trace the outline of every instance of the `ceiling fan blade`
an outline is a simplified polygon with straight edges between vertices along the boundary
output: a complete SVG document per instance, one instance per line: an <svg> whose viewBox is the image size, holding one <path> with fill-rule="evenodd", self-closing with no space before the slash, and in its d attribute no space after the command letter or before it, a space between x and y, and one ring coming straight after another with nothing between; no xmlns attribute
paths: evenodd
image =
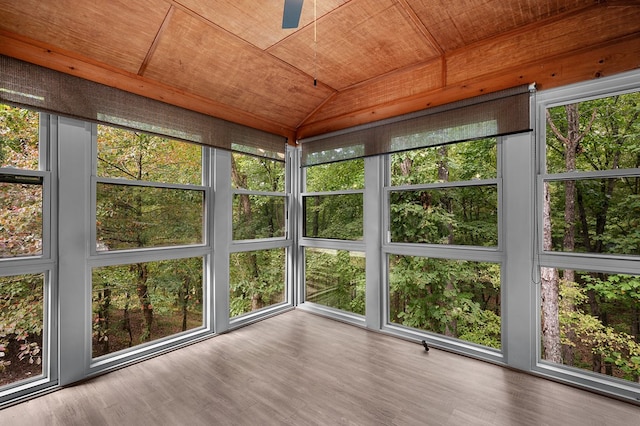
<svg viewBox="0 0 640 426"><path fill-rule="evenodd" d="M282 27L284 29L289 29L298 27L303 4L303 0L285 0L284 5Z"/></svg>

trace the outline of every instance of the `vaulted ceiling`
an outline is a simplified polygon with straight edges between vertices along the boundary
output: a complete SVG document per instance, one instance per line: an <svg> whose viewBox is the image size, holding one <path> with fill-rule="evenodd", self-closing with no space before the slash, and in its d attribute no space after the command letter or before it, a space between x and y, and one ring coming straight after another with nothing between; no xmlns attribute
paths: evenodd
<svg viewBox="0 0 640 426"><path fill-rule="evenodd" d="M201 112L296 139L401 114L524 83L536 82L543 89L640 67L640 0L314 0L305 0L298 29L281 29L284 0L106 0L0 0L0 53Z"/></svg>

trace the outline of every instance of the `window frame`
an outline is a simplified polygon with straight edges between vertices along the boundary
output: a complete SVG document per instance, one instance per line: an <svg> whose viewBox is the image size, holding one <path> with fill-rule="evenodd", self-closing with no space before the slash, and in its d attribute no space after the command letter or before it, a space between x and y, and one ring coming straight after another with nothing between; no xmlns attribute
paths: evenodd
<svg viewBox="0 0 640 426"><path fill-rule="evenodd" d="M356 189L343 189L328 191L319 191L307 192L307 171L311 166L298 168L300 183L299 203L300 207L298 230L298 243L299 249L298 253L299 277L299 308L317 313L355 325L364 326L369 322L368 318L375 314L371 311L370 294L370 288L376 288L370 284L370 277L367 272L371 262L367 259L365 263L365 299L365 314L362 315L312 302L306 300L306 249L323 249L365 253L366 260L368 243L366 233L367 212L365 208L367 204L367 187L377 186L376 180L369 177L367 171L370 167L371 158L365 158L363 162L364 184L362 188ZM311 237L304 236L306 218L304 208L304 197L315 196L351 195L355 194L362 194L363 202L362 240L349 240L329 238ZM358 161L357 158L344 161Z"/></svg>
<svg viewBox="0 0 640 426"><path fill-rule="evenodd" d="M544 251L542 233L543 225L544 183L571 180L640 176L640 169L618 169L598 171L580 171L548 174L546 168L546 112L548 108L640 91L640 84L637 70L616 75L605 79L583 82L543 92L537 95L536 104L537 130L535 164L535 206L534 217L535 223L533 272L538 284L532 301L535 317L532 324L534 339L531 364L531 371L544 376L608 394L637 401L640 386L634 383L573 367L553 363L542 359L541 342L541 291L539 283L541 267L617 274L640 275L640 256L615 254L548 251Z"/></svg>
<svg viewBox="0 0 640 426"><path fill-rule="evenodd" d="M249 153L236 151L232 152L217 151L217 164L220 168L215 172L222 174L223 187L217 186L217 196L221 191L229 194L222 199L218 196L216 208L219 213L216 217L216 224L221 227L225 226L225 220L221 220L224 216L228 225L229 244L226 250L216 249L219 262L226 261L225 270L218 268L216 276L225 280L229 285L217 290L218 300L225 300L224 306L216 305L216 309L223 309L226 316L224 320L224 329L236 329L268 316L274 315L292 307L295 299L293 282L295 275L293 271L294 264L292 260L295 234L292 229L294 221L290 219L295 209L293 196L292 167L293 149L287 146L286 159L284 169L284 192L264 191L233 187L231 161L231 155L240 155L253 156ZM231 255L235 253L270 250L273 249L284 249L284 290L283 301L256 310L232 317L230 309L230 277ZM280 237L258 238L237 240L233 239L233 218L234 198L238 195L249 195L275 197L282 197L284 201L284 235ZM279 161L266 157L265 161ZM224 181L225 176L228 182Z"/></svg>
<svg viewBox="0 0 640 426"><path fill-rule="evenodd" d="M426 183L392 186L391 175L391 154L385 155L384 161L383 204L383 241L381 249L383 256L382 266L383 270L382 277L383 282L382 315L383 321L382 330L401 337L417 341L426 340L434 346L493 362L504 363L506 348L506 288L504 250L504 231L503 168L505 135L496 138L496 178L461 181ZM501 326L501 349L496 349L436 333L417 329L390 322L390 308L389 259L390 255L395 255L492 263L498 264L500 268ZM497 189L497 246L480 246L454 245L424 243L391 242L391 217L390 194L396 191L418 191L426 189L431 190L488 185L495 185Z"/></svg>
<svg viewBox="0 0 640 426"><path fill-rule="evenodd" d="M57 122L49 114L30 110L39 114L38 127L38 168L33 170L0 167L0 174L42 177L42 253L38 255L13 257L0 259L0 276L9 276L39 274L43 275L43 309L42 355L42 374L35 377L21 380L5 385L0 389L0 408L6 403L24 398L52 388L58 384L58 340L58 309L57 236L57 175Z"/></svg>
<svg viewBox="0 0 640 426"><path fill-rule="evenodd" d="M88 181L90 187L89 196L89 231L86 235L90 238L84 276L88 287L85 296L84 326L86 358L88 362L87 372L89 376L113 369L133 361L195 341L213 332L211 290L210 282L212 239L209 232L211 221L211 208L213 192L211 182L211 164L210 160L212 148L200 145L202 172L201 185L168 183L149 181L139 181L117 178L100 177L97 172L98 154L97 140L98 136L98 124L92 123L90 127L91 146L90 151L91 160ZM151 340L131 347L94 358L92 348L92 319L93 315L92 300L93 289L92 272L95 268L170 260L179 260L189 258L203 258L202 283L202 325L188 330ZM99 183L156 188L196 190L203 192L203 216L202 232L203 242L199 244L121 249L102 251L97 249L97 187ZM190 142L177 141L184 144Z"/></svg>

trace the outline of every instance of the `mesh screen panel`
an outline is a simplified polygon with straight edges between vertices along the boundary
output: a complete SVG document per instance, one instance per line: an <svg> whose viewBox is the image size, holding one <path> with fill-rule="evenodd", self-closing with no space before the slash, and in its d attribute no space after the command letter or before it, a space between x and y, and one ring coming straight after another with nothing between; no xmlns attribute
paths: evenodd
<svg viewBox="0 0 640 426"><path fill-rule="evenodd" d="M435 146L475 139L518 133L531 130L530 123L529 86L524 85L513 88L389 119L328 134L302 140L302 166L308 166L368 156L384 154L431 146Z"/></svg>
<svg viewBox="0 0 640 426"><path fill-rule="evenodd" d="M286 138L192 111L101 84L5 56L0 54L0 102L79 119L127 128L174 139L182 140L229 150L234 150L284 161L285 156Z"/></svg>

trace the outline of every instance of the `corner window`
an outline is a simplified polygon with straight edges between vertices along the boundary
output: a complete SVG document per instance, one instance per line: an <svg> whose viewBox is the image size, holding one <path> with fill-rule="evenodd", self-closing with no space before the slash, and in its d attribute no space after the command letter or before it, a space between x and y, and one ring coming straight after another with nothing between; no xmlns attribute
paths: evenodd
<svg viewBox="0 0 640 426"><path fill-rule="evenodd" d="M229 316L234 318L281 304L286 302L287 254L289 243L287 229L288 224L287 217L286 167L284 162L235 152L231 154L231 192L233 197L232 210L232 232L233 242L229 259Z"/></svg>
<svg viewBox="0 0 640 426"><path fill-rule="evenodd" d="M364 254L364 188L365 184L364 159L360 158L333 163L311 166L303 169L305 189L302 193L302 241L304 260L304 301L313 304L317 307L334 309L339 313L365 315L365 271L366 260Z"/></svg>

